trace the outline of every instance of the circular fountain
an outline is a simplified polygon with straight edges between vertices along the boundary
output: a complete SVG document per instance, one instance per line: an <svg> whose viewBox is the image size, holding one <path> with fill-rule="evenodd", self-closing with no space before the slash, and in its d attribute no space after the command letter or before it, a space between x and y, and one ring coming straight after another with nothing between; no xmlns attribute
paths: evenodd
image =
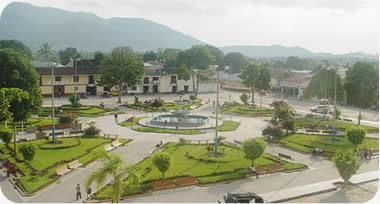
<svg viewBox="0 0 380 204"><path fill-rule="evenodd" d="M190 110L183 110L182 107L183 103L181 101L176 103L180 105L180 109L170 111L170 114L162 114L154 117L142 119L138 123L143 126L155 127L156 128L179 129L177 130L184 129L206 129L215 127L216 122L215 119L206 116L196 115L192 115ZM218 125L222 125L224 123L220 121Z"/></svg>

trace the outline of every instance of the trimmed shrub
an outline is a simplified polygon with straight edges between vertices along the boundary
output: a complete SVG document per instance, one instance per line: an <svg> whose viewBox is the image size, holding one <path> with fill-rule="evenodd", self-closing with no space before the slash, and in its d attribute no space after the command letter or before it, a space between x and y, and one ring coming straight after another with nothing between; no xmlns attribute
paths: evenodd
<svg viewBox="0 0 380 204"><path fill-rule="evenodd" d="M245 92L241 94L240 98L244 105L248 105L248 94Z"/></svg>
<svg viewBox="0 0 380 204"><path fill-rule="evenodd" d="M355 152L357 149L358 145L362 144L365 138L367 131L363 128L359 126L355 127L350 127L346 129L346 138L349 142L355 146Z"/></svg>
<svg viewBox="0 0 380 204"><path fill-rule="evenodd" d="M140 104L139 99L137 96L134 96L134 105L139 105Z"/></svg>
<svg viewBox="0 0 380 204"><path fill-rule="evenodd" d="M73 120L72 119L69 115L62 115L64 116L60 116L59 119L59 123L62 124L71 124Z"/></svg>
<svg viewBox="0 0 380 204"><path fill-rule="evenodd" d="M343 179L345 183L350 183L349 179L354 175L359 168L360 167L360 163L358 160L358 158L355 153L351 150L341 151L343 150L338 150L332 159L333 160L340 175Z"/></svg>
<svg viewBox="0 0 380 204"><path fill-rule="evenodd" d="M33 160L38 148L37 147L36 145L32 144L24 144L20 146L19 150L23 156L25 160L31 161L32 160Z"/></svg>
<svg viewBox="0 0 380 204"><path fill-rule="evenodd" d="M194 95L190 95L189 97L191 101L192 100L193 101L197 99L198 98Z"/></svg>
<svg viewBox="0 0 380 204"><path fill-rule="evenodd" d="M286 120L281 123L282 126L285 130L286 128L286 133L288 136L288 131L290 131L294 132L296 128L295 121L292 119L288 119L290 120Z"/></svg>
<svg viewBox="0 0 380 204"><path fill-rule="evenodd" d="M81 104L79 103L80 99L80 98L76 93L75 95L77 97L74 97L74 95L73 95L69 96L69 102L70 102L72 107L75 108L81 107L80 106Z"/></svg>
<svg viewBox="0 0 380 204"><path fill-rule="evenodd" d="M151 103L151 105L152 107L157 108L163 106L163 101L156 99Z"/></svg>
<svg viewBox="0 0 380 204"><path fill-rule="evenodd" d="M249 138L251 139L247 139L242 143L242 147L244 154L245 152L245 158L252 161L252 166L254 165L254 161L260 157L264 152L266 147L264 142L260 140L253 138Z"/></svg>
<svg viewBox="0 0 380 204"><path fill-rule="evenodd" d="M95 124L95 122L91 122L90 124L89 122L89 127L84 130L84 135L87 136L94 137L99 135L101 131L101 130L96 128L94 124Z"/></svg>
<svg viewBox="0 0 380 204"><path fill-rule="evenodd" d="M0 129L0 138L3 142L8 144L8 143L12 141L13 137L13 132L9 129Z"/></svg>
<svg viewBox="0 0 380 204"><path fill-rule="evenodd" d="M279 126L270 126L266 127L262 132L262 135L267 136L271 136L276 137L278 138L282 136L282 128Z"/></svg>
<svg viewBox="0 0 380 204"><path fill-rule="evenodd" d="M165 172L169 169L171 163L169 155L165 152L159 152L155 154L152 159L153 165L162 173L162 177L164 177Z"/></svg>

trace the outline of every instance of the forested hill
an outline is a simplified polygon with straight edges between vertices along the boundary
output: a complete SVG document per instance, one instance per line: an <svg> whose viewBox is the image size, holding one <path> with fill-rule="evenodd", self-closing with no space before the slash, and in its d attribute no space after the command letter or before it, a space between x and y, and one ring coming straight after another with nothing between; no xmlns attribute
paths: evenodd
<svg viewBox="0 0 380 204"><path fill-rule="evenodd" d="M124 46L128 46L137 51L154 50L158 48L175 48L184 49L196 44L204 44L203 42L168 27L148 20L137 18L116 18L104 19L90 13L78 12L71 12L55 8L39 7L26 3L15 2L8 5L3 11L0 20L0 40L7 39L13 39L22 41L35 52L43 43L48 42L57 50L69 47L75 47L80 50L91 51L99 50L108 51L115 47Z"/></svg>
<svg viewBox="0 0 380 204"><path fill-rule="evenodd" d="M361 52L350 53L337 55L329 53L316 53L301 47L288 47L280 45L264 46L247 46L241 45L243 46L228 46L220 48L224 53L235 52L239 52L246 56L256 58L284 57L295 56L302 58L320 58L322 59L337 58L366 59L377 60L378 56Z"/></svg>

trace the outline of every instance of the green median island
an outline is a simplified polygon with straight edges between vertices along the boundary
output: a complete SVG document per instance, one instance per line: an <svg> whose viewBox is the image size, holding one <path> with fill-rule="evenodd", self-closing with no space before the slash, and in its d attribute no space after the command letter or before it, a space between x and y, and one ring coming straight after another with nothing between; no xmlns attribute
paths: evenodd
<svg viewBox="0 0 380 204"><path fill-rule="evenodd" d="M47 140L43 139L23 142L17 142L17 148L24 144L34 143L38 148L35 156L32 161L25 160L18 149L16 159L13 154L13 143L8 144L2 143L0 144L1 160L5 159L6 157L17 166L19 172L17 174L16 182L21 189L27 194L35 193L46 186L56 181L59 177L56 173L56 169L68 164L72 161L77 160L84 165L86 165L99 158L99 151L104 150L104 146L111 143L113 140L99 137L90 138L81 137L59 138L57 140L58 144L50 144ZM130 142L127 140L119 139L120 144Z"/></svg>
<svg viewBox="0 0 380 204"><path fill-rule="evenodd" d="M326 129L326 124L331 130L332 119L329 119L328 121L316 118L301 118L295 120L296 126L298 128L311 128L313 124L315 129ZM335 127L336 127L338 131L345 131L346 128L354 126L357 126L357 124L350 122L339 120L335 120ZM367 130L368 133L373 133L378 132L378 127L369 126L365 125L361 125L359 126Z"/></svg>
<svg viewBox="0 0 380 204"><path fill-rule="evenodd" d="M243 105L236 103L230 103L225 105L220 109L220 113L232 113L236 114L240 116L247 117L264 117L262 116L269 117L273 117L274 115L274 111L273 109L261 108L247 105Z"/></svg>
<svg viewBox="0 0 380 204"><path fill-rule="evenodd" d="M137 125L137 121L141 120L142 119L147 118L145 117L136 117L136 122L127 122L127 121L119 123L118 125L126 127Z"/></svg>
<svg viewBox="0 0 380 204"><path fill-rule="evenodd" d="M213 151L207 151L208 144L203 144L199 145L179 143L168 143L163 147L165 152L170 156L171 162L170 168L166 171L164 179L158 169L152 163L152 157L148 157L134 166L140 174L140 184L136 186L125 187L122 197L144 193L150 190L155 190L156 184L161 182L168 183L172 182L177 185L179 181L188 177L194 177L200 185L210 184L246 178L251 175L248 168L251 164L251 161L244 158L244 154L241 149L229 143L220 143L218 149L219 155L215 157ZM268 154L263 154L260 158L255 161L255 167L268 170L275 165L279 165L283 168L281 171L301 169L306 168L302 164L286 162ZM111 187L106 186L95 194L95 199L103 200L110 198Z"/></svg>
<svg viewBox="0 0 380 204"><path fill-rule="evenodd" d="M39 118L29 118L23 125L24 131L26 131L26 128L30 126L43 126L52 125L52 121L51 119ZM22 131L22 124L20 123L16 123L16 130L18 131ZM7 124L9 129L10 128L13 129L13 124L12 122L8 122ZM5 128L5 123L3 122L1 123L0 124L0 129ZM57 120L55 120L55 125L60 124L60 123L57 117Z"/></svg>
<svg viewBox="0 0 380 204"><path fill-rule="evenodd" d="M112 109L102 108L101 108L97 106L82 106L75 108L70 105L61 105L63 106L55 107L55 110L58 116L60 113L60 111L63 111L63 114L68 114L72 113L78 116L83 117L97 117L102 116L105 114L113 111ZM42 117L46 117L52 114L52 107L43 107L39 112L33 113Z"/></svg>
<svg viewBox="0 0 380 204"><path fill-rule="evenodd" d="M240 123L240 122L229 120L225 120L224 122L223 120L223 125L222 125L218 127L218 131L233 131L237 129L239 127Z"/></svg>
<svg viewBox="0 0 380 204"><path fill-rule="evenodd" d="M204 132L203 130L199 130L197 129L193 130L187 129L186 130L182 129L183 130L169 129L163 128L147 127L142 126L140 127L133 128L133 130L140 132L158 133L178 134L192 135L193 134L203 134Z"/></svg>
<svg viewBox="0 0 380 204"><path fill-rule="evenodd" d="M291 135L280 138L280 143L285 146L292 149L303 152L310 153L317 147L322 148L325 152L326 156L330 158L334 155L337 150L341 150L354 149L354 146L348 141L347 141L345 137L335 137L335 141L331 141L331 136L310 135L304 134L300 134L296 133ZM376 138L366 138L363 143L364 144L359 145L359 149L363 148L364 146L368 149L379 149L379 140Z"/></svg>

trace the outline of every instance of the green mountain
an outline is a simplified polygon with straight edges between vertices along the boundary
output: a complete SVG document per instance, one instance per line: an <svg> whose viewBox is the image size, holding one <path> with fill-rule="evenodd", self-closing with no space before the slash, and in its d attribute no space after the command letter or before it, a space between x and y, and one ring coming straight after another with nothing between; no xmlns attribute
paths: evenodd
<svg viewBox="0 0 380 204"><path fill-rule="evenodd" d="M158 48L175 48L184 49L196 44L205 44L194 38L174 30L166 26L148 20L137 18L116 18L104 19L90 13L78 12L71 12L55 8L39 7L26 3L15 2L6 6L3 11L0 20L0 40L7 39L13 39L22 41L34 51L38 50L41 45L46 42L51 43L56 50L63 49L67 47L75 47L80 50L91 51L100 50L105 51L109 51L113 48L121 46L128 46L132 48L136 51L155 50Z"/></svg>

